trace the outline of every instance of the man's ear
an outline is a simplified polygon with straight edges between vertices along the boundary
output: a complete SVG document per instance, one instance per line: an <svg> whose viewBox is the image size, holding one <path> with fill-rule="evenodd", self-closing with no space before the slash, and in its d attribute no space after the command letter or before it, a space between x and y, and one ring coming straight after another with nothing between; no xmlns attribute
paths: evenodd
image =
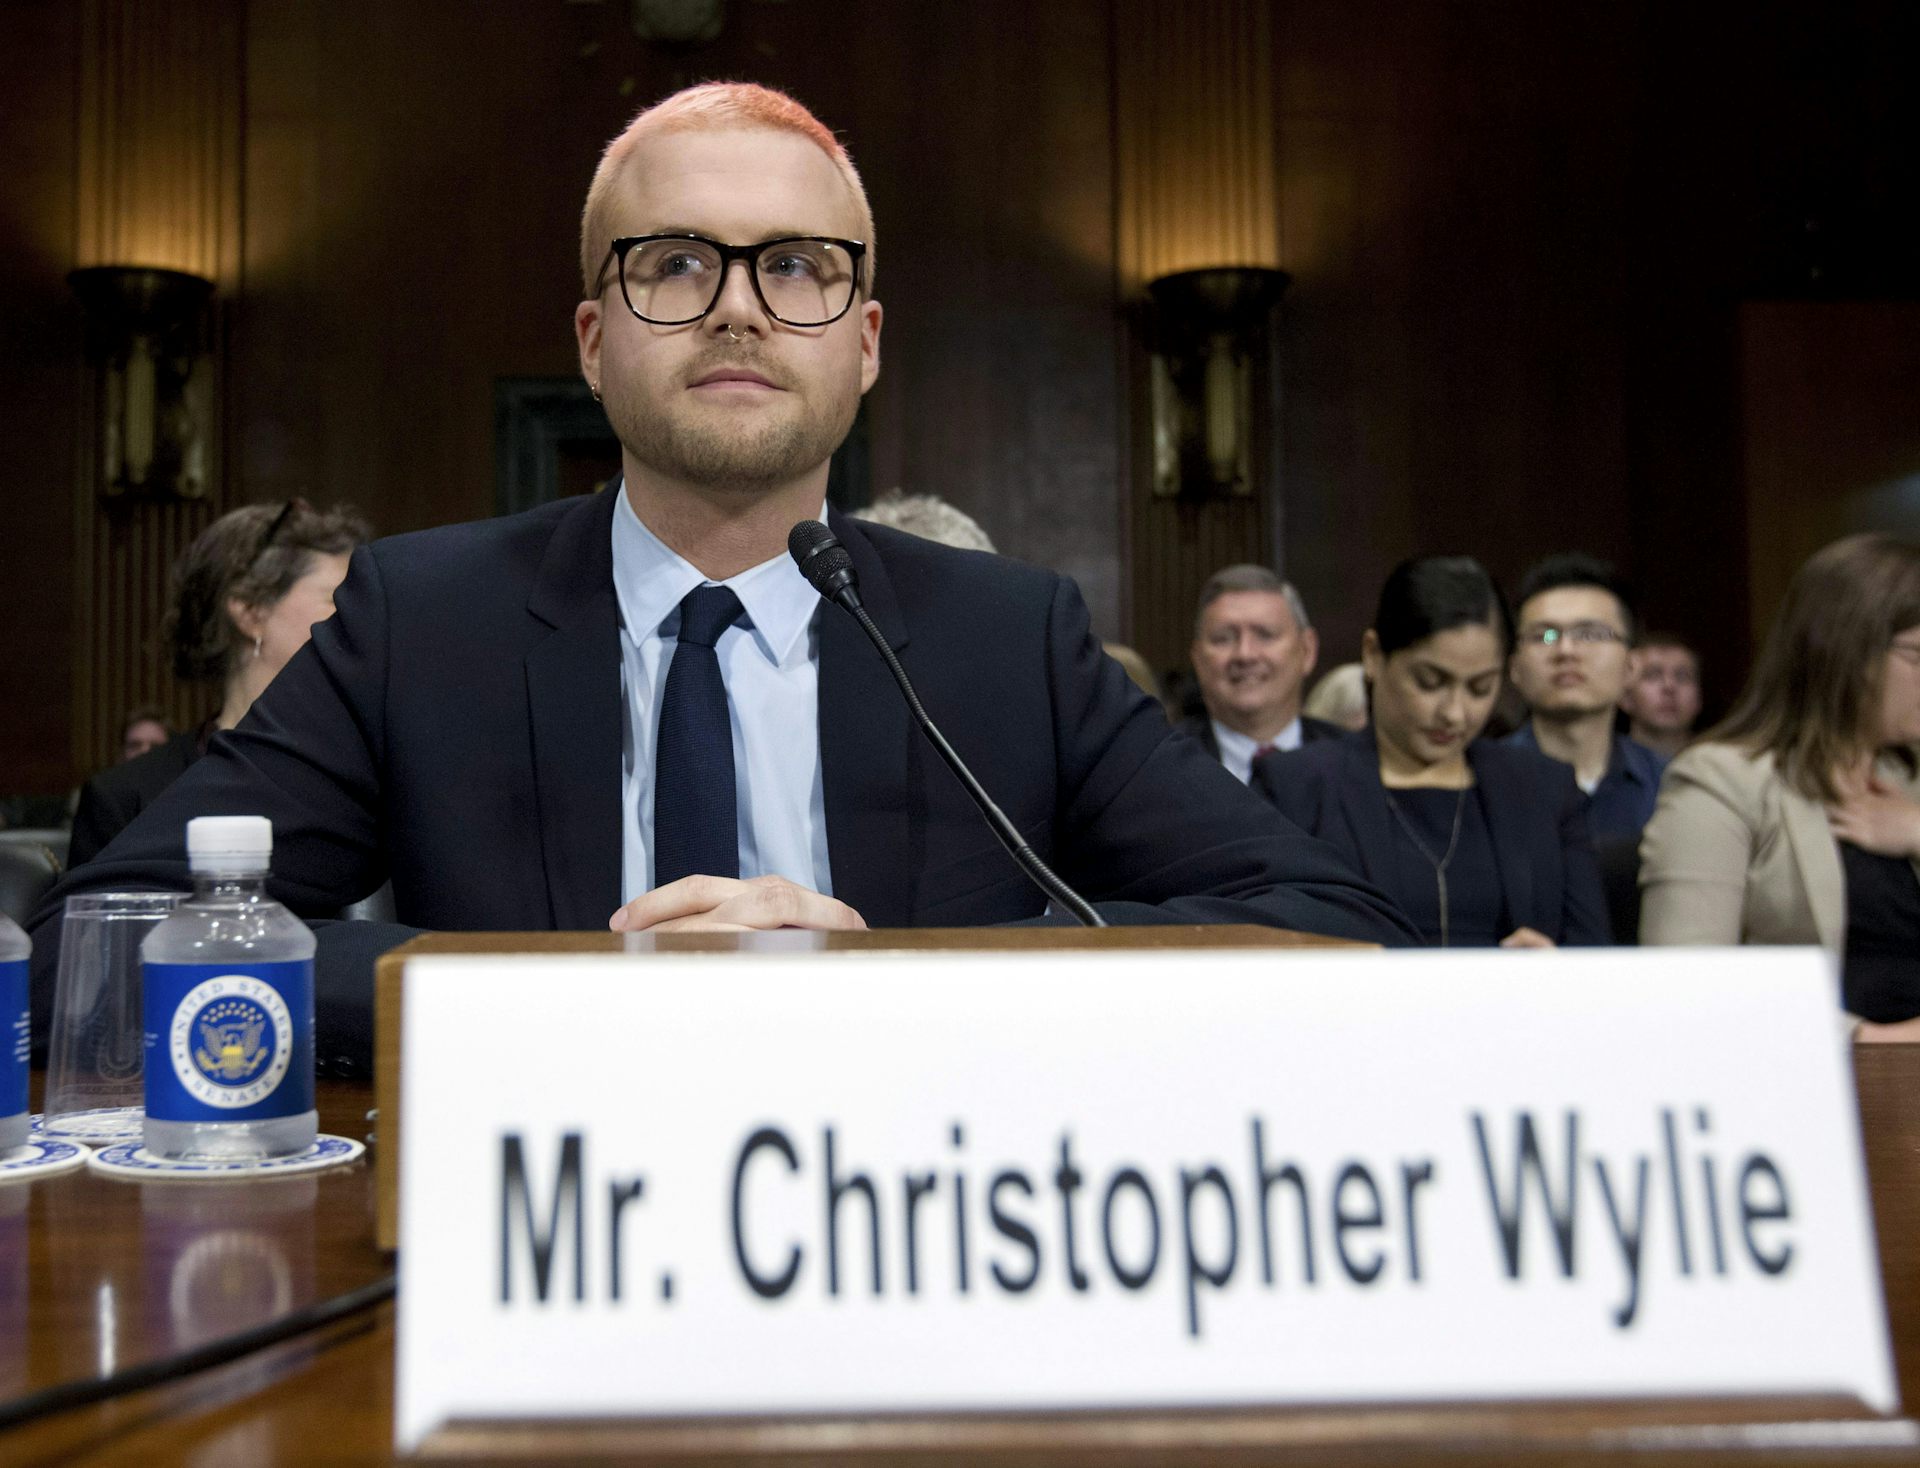
<svg viewBox="0 0 1920 1468"><path fill-rule="evenodd" d="M861 391L864 395L874 384L880 372L880 353L879 348L884 308L876 301L868 300L860 306L861 365Z"/></svg>
<svg viewBox="0 0 1920 1468"><path fill-rule="evenodd" d="M602 379L600 353L602 330L602 308L599 300L582 300L576 308L575 325L581 371L585 380L597 395L601 392Z"/></svg>
<svg viewBox="0 0 1920 1468"><path fill-rule="evenodd" d="M1313 672L1317 664L1319 649L1317 631L1311 627L1303 631L1302 638L1305 657L1303 676Z"/></svg>

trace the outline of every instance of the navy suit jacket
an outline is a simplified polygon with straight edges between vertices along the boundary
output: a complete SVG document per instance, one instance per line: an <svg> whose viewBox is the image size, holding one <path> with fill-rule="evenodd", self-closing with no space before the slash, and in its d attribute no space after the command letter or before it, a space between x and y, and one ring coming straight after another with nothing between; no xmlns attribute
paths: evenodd
<svg viewBox="0 0 1920 1468"><path fill-rule="evenodd" d="M1586 800L1567 765L1505 743L1477 739L1466 750L1488 825L1506 911L1516 926L1530 927L1561 945L1602 945L1611 942L1611 931L1585 817ZM1395 833L1379 774L1378 749L1370 727L1340 738L1266 756L1255 762L1251 787L1307 831L1331 843L1371 881L1385 887L1392 881Z"/></svg>
<svg viewBox="0 0 1920 1468"><path fill-rule="evenodd" d="M316 922L319 1053L360 1063L370 1051L371 959L417 930L603 929L621 900L622 704L620 634L609 542L614 489L509 517L394 537L358 550L329 619L231 730L88 865L69 874L36 918L36 1009L47 1015L60 901L76 891L188 886L183 828L193 815L243 812L271 817L276 838L269 892L305 918L334 912L390 881L399 924ZM854 559L865 605L915 682L924 706L1034 849L1115 923L1250 922L1391 944L1415 938L1403 916L1326 846L1303 835L1167 726L1159 711L1102 652L1076 587L1055 573L835 516L831 525ZM852 617L824 605L819 615L819 735L833 892L875 927L990 925L1039 918L1047 902L1016 867L913 723L883 662Z"/></svg>

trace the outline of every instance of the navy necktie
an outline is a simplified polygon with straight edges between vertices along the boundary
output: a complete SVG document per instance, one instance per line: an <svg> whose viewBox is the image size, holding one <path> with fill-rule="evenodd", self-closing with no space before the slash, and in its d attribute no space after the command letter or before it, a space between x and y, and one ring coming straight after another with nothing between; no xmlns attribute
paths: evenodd
<svg viewBox="0 0 1920 1468"><path fill-rule="evenodd" d="M722 632L744 613L736 594L724 586L702 585L682 600L679 636L664 685L656 749L654 795L654 886L697 874L737 878L739 872L735 781L730 718L715 645Z"/></svg>

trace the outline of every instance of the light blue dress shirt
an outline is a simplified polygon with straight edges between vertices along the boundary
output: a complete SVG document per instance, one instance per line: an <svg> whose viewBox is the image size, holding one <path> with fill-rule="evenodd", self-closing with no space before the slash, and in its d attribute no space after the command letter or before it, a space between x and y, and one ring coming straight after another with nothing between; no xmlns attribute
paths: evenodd
<svg viewBox="0 0 1920 1468"><path fill-rule="evenodd" d="M1212 727L1220 754L1220 761L1243 785L1250 784L1252 764L1262 746L1260 742L1229 728L1215 719ZM1303 741L1303 727L1297 716L1266 746L1277 751L1291 751L1300 748Z"/></svg>
<svg viewBox="0 0 1920 1468"><path fill-rule="evenodd" d="M722 583L736 592L746 614L722 634L715 648L727 692L733 745L740 877L776 875L831 896L818 725L818 614L824 604L785 553ZM612 571L622 620L623 754L623 904L653 887L653 792L660 695L675 648L681 599L707 579L641 523L622 487L612 519Z"/></svg>

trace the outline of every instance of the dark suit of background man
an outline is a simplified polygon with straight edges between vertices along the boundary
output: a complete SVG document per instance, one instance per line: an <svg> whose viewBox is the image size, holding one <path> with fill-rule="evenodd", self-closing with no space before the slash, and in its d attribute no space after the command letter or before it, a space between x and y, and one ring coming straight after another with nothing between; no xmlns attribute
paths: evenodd
<svg viewBox="0 0 1920 1468"><path fill-rule="evenodd" d="M1206 713L1180 725L1243 784L1250 782L1252 764L1262 756L1343 733L1339 726L1300 714L1304 683L1317 662L1318 640L1296 588L1262 566L1243 564L1225 568L1211 576L1200 593L1190 656Z"/></svg>
<svg viewBox="0 0 1920 1468"><path fill-rule="evenodd" d="M61 891L185 884L183 825L196 813L257 811L275 822L273 891L304 916L334 910L390 879L401 924L451 930L979 925L1040 918L1045 907L914 728L881 661L850 617L819 602L785 556L789 528L823 512L828 461L878 372L882 308L872 296L874 227L855 172L829 131L780 93L732 85L695 88L642 115L607 151L588 196L581 259L587 296L575 313L580 362L623 444L624 485L514 517L396 537L361 551L327 621L240 724ZM1385 942L1412 936L1387 899L1178 738L1100 649L1074 585L1047 572L832 517L858 569L865 603L913 677L928 709L1034 847L1116 922L1258 922ZM318 924L321 1055L365 1061L372 956L412 930L396 924ZM718 728L731 733L732 777L667 759L676 659L695 669L709 644L725 681ZM719 791L732 797L735 833L709 869L657 884L655 822ZM718 582L738 597L740 612L717 632L679 634L702 619ZM57 904L40 915L38 953L52 964ZM723 760L724 732L698 752Z"/></svg>

